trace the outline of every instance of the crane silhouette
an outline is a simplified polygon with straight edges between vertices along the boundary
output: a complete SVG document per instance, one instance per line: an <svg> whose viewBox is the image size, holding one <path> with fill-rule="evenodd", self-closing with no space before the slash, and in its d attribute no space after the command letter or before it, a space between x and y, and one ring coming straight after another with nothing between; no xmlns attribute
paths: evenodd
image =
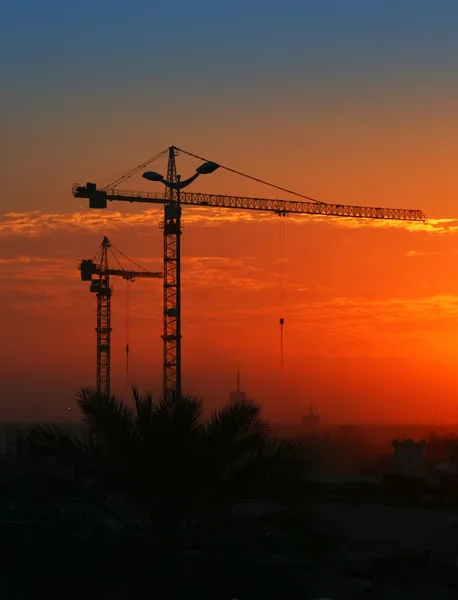
<svg viewBox="0 0 458 600"><path fill-rule="evenodd" d="M346 218L411 221L425 222L426 218L421 209L383 208L325 203L305 195L245 174L181 149L172 146L128 172L111 184L101 189L94 183L74 184L72 190L74 198L85 198L89 200L89 207L95 209L106 209L108 201L164 205L164 219L163 226L164 244L163 259L164 263L163 312L164 320L162 340L164 345L163 362L163 394L172 392L179 396L182 392L181 385L181 218L182 206L261 211L273 213L282 217L293 214ZM302 198L301 201L188 192L183 190L200 175L212 174L218 167L282 191ZM155 172L148 171L142 174L144 178L154 182L159 182L165 185L165 193L138 192L118 189L118 185L165 154L168 154L168 165L166 178ZM176 158L178 151L204 162L191 177L182 181L177 171ZM284 316L280 321L282 344L283 336Z"/></svg>
<svg viewBox="0 0 458 600"><path fill-rule="evenodd" d="M163 274L159 272L150 272L145 269L135 270L127 270L122 267L115 254L113 253L120 267L116 269L110 268L108 262L108 252L114 249L108 238L104 237L97 253L94 259L85 259L81 260L78 267L81 273L81 280L90 282L90 292L95 293L97 298L97 382L96 387L98 395L110 396L111 356L111 303L112 289L110 285L110 276L118 276L127 281L133 281L138 278L162 278ZM128 367L129 346L126 342L126 367ZM118 253L127 258L124 254L117 250Z"/></svg>

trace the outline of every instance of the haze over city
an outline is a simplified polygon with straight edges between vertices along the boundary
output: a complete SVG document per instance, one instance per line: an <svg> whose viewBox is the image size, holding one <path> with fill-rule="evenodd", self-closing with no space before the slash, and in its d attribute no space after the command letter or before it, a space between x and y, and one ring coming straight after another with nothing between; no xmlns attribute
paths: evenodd
<svg viewBox="0 0 458 600"><path fill-rule="evenodd" d="M299 421L312 399L326 422L455 423L458 419L456 352L458 310L456 184L457 121L455 60L458 7L455 2L397 1L236 2L132 2L81 2L17 2L2 6L0 25L2 95L0 105L3 144L1 155L3 189L0 220L1 419L61 419L73 414L75 389L95 383L95 299L78 273L78 261L94 256L105 234L124 253L150 271L162 271L162 208L110 203L106 211L89 211L87 201L72 198L71 184L93 181L102 187L172 144L239 171L329 203L424 210L428 223L387 222L307 216L287 217L244 211L183 207L183 389L203 396L212 408L226 402L240 367L243 390L263 404L267 416L279 421ZM117 279L113 282L112 391L126 397L131 382L159 396L162 383L162 283L154 280L129 284ZM194 183L191 191L286 199L296 198L220 169ZM164 186L141 179L141 172L120 187L161 193ZM129 382L125 377L126 284L129 288ZM178 171L187 178L200 163L182 154L177 157ZM280 363L280 318L285 318L283 367ZM154 170L166 175L166 158L154 163Z"/></svg>

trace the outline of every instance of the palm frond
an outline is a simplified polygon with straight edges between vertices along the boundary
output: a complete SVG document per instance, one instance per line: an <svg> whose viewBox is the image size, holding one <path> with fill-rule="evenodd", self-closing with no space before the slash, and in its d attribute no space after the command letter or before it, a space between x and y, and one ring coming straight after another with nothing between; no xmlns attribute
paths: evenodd
<svg viewBox="0 0 458 600"><path fill-rule="evenodd" d="M67 469L75 495L80 496L98 523L100 514L123 524L119 539L128 548L148 546L148 551L136 552L135 557L168 572L194 572L194 566L216 572L218 565L226 565L220 574L227 580L232 578L231 564L243 580L243 568L255 572L269 565L275 566L303 549L306 529L293 514L296 509L294 499L309 470L309 450L301 444L269 441L269 424L261 416L261 407L253 402L245 401L217 411L206 421L202 420L203 402L198 396L186 395L180 398L170 393L155 403L150 394L144 397L134 385L132 389L134 404L132 411L114 397L99 396L93 389L83 388L76 397L83 419L90 427L93 441L81 445L56 428L37 428L31 447L58 455L68 464L79 468ZM257 509L244 519L233 508L246 500L265 501L271 508L263 513ZM105 528L95 522L94 528ZM132 559L133 551L125 553ZM201 586L203 575L198 578Z"/></svg>
<svg viewBox="0 0 458 600"><path fill-rule="evenodd" d="M238 403L227 406L213 413L205 425L206 434L209 439L224 439L228 441L232 441L247 434L265 437L270 432L269 424L265 420L261 418L261 406L251 401L246 400Z"/></svg>
<svg viewBox="0 0 458 600"><path fill-rule="evenodd" d="M154 416L155 428L172 433L179 436L192 434L198 430L200 426L203 409L203 401L200 397L192 395L184 395L179 398L173 393L169 393L161 398L154 412Z"/></svg>
<svg viewBox="0 0 458 600"><path fill-rule="evenodd" d="M152 397L149 393L147 396L142 396L136 386L132 386L132 391L134 399L136 412L136 425L139 433L143 441L147 441L151 438L153 431L152 427L153 421L153 415L155 408Z"/></svg>
<svg viewBox="0 0 458 600"><path fill-rule="evenodd" d="M27 453L32 456L53 457L57 457L67 461L77 462L86 456L89 450L88 444L73 438L64 430L54 425L48 425L35 427L25 434L23 438L26 444Z"/></svg>
<svg viewBox="0 0 458 600"><path fill-rule="evenodd" d="M241 498L258 498L290 502L294 496L299 497L300 491L299 484L307 481L307 477L310 467L308 447L300 443L281 441L283 442L270 442L250 453L245 454L234 460L222 474L212 493L217 501L227 504Z"/></svg>
<svg viewBox="0 0 458 600"><path fill-rule="evenodd" d="M113 396L109 397L97 395L92 389L82 389L77 395L77 402L82 414L84 421L91 427L91 433L96 439L98 444L100 444L115 456L123 455L123 453L130 453L137 441L136 436L136 428L133 413L126 405L119 401Z"/></svg>
<svg viewBox="0 0 458 600"><path fill-rule="evenodd" d="M142 418L143 416L150 419L153 411L153 400L151 395L142 396L136 386L132 386L132 391L134 399L136 411L138 417Z"/></svg>

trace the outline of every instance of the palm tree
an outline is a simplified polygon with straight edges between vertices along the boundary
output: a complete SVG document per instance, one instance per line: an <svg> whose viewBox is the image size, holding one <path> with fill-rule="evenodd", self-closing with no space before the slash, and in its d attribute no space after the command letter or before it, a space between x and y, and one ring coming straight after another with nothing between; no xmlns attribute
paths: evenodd
<svg viewBox="0 0 458 600"><path fill-rule="evenodd" d="M118 589L128 589L132 598L157 591L158 577L167 578L168 597L203 598L243 598L242 593L254 593L247 598L276 598L273 582L282 583L278 597L288 598L285 581L293 582L296 571L302 576L306 560L314 549L310 540L311 524L304 507L309 487L310 454L303 444L287 441L273 441L268 424L261 416L261 406L247 400L216 411L207 419L203 419L203 401L198 397L186 395L179 399L172 394L154 402L151 396L144 397L133 387L134 410L112 397L100 397L92 389L82 389L76 397L82 416L88 427L88 436L78 441L56 427L37 428L27 436L29 454L58 460L71 495L84 503L84 534L103 546ZM79 518L78 529L80 538L83 526ZM172 584L180 586L171 594ZM107 543L115 552L106 552ZM93 524L88 527L88 514Z"/></svg>

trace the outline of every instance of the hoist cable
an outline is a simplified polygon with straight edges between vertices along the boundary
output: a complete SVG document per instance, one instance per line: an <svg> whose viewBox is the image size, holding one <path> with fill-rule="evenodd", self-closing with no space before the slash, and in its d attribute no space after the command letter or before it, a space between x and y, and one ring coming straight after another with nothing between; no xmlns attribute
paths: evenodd
<svg viewBox="0 0 458 600"><path fill-rule="evenodd" d="M129 322L129 312L130 314L129 306L130 302L129 301L129 293L130 281L126 279L126 309L125 322L126 350L126 385L129 386L129 327L130 323Z"/></svg>
<svg viewBox="0 0 458 600"><path fill-rule="evenodd" d="M279 262L280 260L279 268L280 282L279 280L280 288L279 300L281 317L280 320L280 362L283 367L283 333L285 301L285 233L284 218L280 216L280 253Z"/></svg>
<svg viewBox="0 0 458 600"><path fill-rule="evenodd" d="M326 203L305 195L274 184L268 182L241 172L236 170L222 165L218 162L218 167L232 173L246 178L287 193L294 195L319 204L326 204ZM202 161L207 162L213 162L207 159L179 148L175 148L183 153Z"/></svg>

